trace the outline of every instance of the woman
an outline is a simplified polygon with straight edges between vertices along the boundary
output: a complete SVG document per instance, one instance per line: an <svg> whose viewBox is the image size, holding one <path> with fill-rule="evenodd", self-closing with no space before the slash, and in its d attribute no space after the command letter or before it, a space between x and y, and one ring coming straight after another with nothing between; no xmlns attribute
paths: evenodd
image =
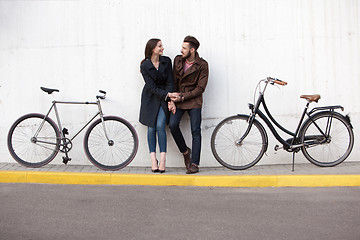
<svg viewBox="0 0 360 240"><path fill-rule="evenodd" d="M142 92L139 122L149 127L148 128L148 143L151 161L152 163L152 172L157 172L164 173L165 171L167 144L167 140L165 128L166 123L168 123L170 114L169 109L173 111L175 107L168 107L168 101L171 101L167 94L173 91L173 77L171 59L163 55L164 48L160 39L150 39L147 43L145 49L145 58L141 63L140 69L145 82L145 85ZM160 161L159 163L156 157L156 133L157 133L160 152Z"/></svg>

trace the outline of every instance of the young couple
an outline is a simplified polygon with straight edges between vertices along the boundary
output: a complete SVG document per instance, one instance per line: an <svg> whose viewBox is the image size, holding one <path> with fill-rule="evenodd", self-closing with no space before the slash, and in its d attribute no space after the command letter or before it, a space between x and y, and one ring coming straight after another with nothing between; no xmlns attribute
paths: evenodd
<svg viewBox="0 0 360 240"><path fill-rule="evenodd" d="M145 82L145 85L142 92L139 121L148 127L148 143L152 165L152 172L165 173L167 145L167 141L165 125L168 124L173 137L180 151L183 155L187 174L191 174L199 172L199 168L201 147L201 111L203 100L202 94L205 90L208 80L208 65L206 61L198 56L197 50L200 44L196 38L191 36L186 36L182 44L181 55L175 56L173 70L170 57L163 56L164 47L160 39L150 39L147 43L145 49L145 58L141 63L140 69ZM186 144L181 131L179 127L181 118L185 112L188 112L190 118L192 139L192 151ZM156 134L157 134L160 153L160 162L156 157Z"/></svg>

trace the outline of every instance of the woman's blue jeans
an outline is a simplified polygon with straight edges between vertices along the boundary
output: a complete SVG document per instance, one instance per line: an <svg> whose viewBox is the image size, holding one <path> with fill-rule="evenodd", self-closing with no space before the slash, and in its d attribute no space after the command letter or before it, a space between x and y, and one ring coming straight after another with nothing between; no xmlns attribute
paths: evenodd
<svg viewBox="0 0 360 240"><path fill-rule="evenodd" d="M192 146L191 163L198 165L200 161L201 143L201 108L196 108L192 109L184 110L177 108L175 114L171 115L170 120L169 126L173 137L181 153L185 153L187 150L187 146L179 126L181 118L186 111L188 112L190 119L192 139Z"/></svg>
<svg viewBox="0 0 360 240"><path fill-rule="evenodd" d="M156 125L152 127L148 127L148 144L150 153L152 152L156 152L156 132L158 136L158 140L160 151L161 152L166 152L167 150L167 139L165 127L166 123L166 118L165 113L161 106L160 106L159 110L155 124Z"/></svg>

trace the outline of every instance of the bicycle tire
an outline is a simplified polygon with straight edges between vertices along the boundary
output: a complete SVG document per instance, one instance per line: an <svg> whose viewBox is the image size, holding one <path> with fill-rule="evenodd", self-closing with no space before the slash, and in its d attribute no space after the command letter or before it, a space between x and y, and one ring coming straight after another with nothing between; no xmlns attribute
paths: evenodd
<svg viewBox="0 0 360 240"><path fill-rule="evenodd" d="M263 126L254 118L253 124L249 133L242 142L240 145L236 142L243 136L247 129L249 116L247 115L235 115L227 118L221 121L215 128L211 137L211 150L216 160L225 167L234 170L245 170L255 165L260 160L267 149L268 144L268 140L266 132Z"/></svg>
<svg viewBox="0 0 360 240"><path fill-rule="evenodd" d="M103 118L106 126L107 134L111 142L108 141L104 133L103 122L99 119L89 126L84 138L84 150L89 160L97 167L103 170L108 170L113 171L121 169L127 166L134 158L138 149L138 137L135 129L127 120L114 116L108 116Z"/></svg>
<svg viewBox="0 0 360 240"><path fill-rule="evenodd" d="M42 114L32 113L23 116L16 120L10 128L7 139L8 149L12 157L19 163L24 166L29 167L37 168L45 165L52 161L58 153L60 144L60 133L58 128L54 121ZM49 143L44 143L39 141L46 141ZM41 127L42 122L45 124ZM35 135L38 130L37 137Z"/></svg>
<svg viewBox="0 0 360 240"><path fill-rule="evenodd" d="M338 165L346 159L351 153L354 143L354 136L351 124L349 122L344 116L336 112L330 112L326 111L315 114L304 123L299 135L301 142L305 144L301 149L305 157L312 163L321 167L330 167ZM332 117L330 132L330 137L329 141L321 143L325 138L316 127L317 124L325 134L327 123L330 117Z"/></svg>

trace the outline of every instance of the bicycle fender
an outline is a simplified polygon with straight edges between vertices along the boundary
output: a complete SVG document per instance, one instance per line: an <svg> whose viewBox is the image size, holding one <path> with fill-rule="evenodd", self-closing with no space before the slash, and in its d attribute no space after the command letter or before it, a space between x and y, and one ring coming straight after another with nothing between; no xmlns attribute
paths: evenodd
<svg viewBox="0 0 360 240"><path fill-rule="evenodd" d="M349 124L351 128L352 129L353 129L353 125L351 124L351 120L349 114L348 114L344 116L347 121Z"/></svg>
<svg viewBox="0 0 360 240"><path fill-rule="evenodd" d="M310 121L312 121L312 118L316 117L318 115L325 114L323 113L328 113L334 115L336 115L340 117L345 118L345 119L350 125L352 129L352 126L350 122L350 117L347 115L345 116L337 112L329 111L320 111L310 115L310 117L305 120L302 125L299 131L300 134L303 130L305 125Z"/></svg>
<svg viewBox="0 0 360 240"><path fill-rule="evenodd" d="M263 131L265 135L265 143L266 145L265 150L265 154L268 148L268 138L267 133L265 129L261 123L261 121L260 123L257 119L253 118L252 121L257 123ZM237 114L237 116L240 116L245 117L249 119L250 119L250 115L244 114Z"/></svg>

